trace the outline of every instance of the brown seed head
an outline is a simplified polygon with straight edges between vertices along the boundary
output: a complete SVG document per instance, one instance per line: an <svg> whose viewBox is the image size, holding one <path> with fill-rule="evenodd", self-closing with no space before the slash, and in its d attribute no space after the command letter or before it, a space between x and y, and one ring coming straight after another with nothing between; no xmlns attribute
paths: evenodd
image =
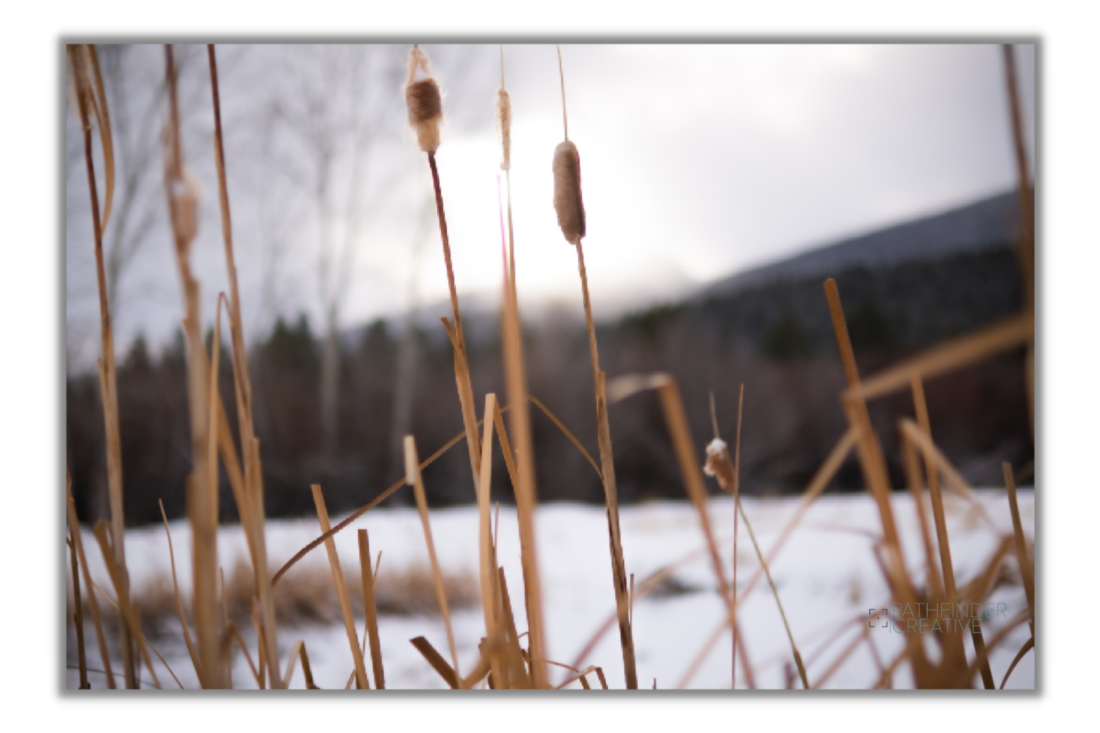
<svg viewBox="0 0 1100 733"><path fill-rule="evenodd" d="M554 203L559 225L567 241L576 245L585 235L585 213L582 199L579 154L575 144L567 140L556 146L553 162L553 169L555 182L554 195Z"/></svg>
<svg viewBox="0 0 1100 733"><path fill-rule="evenodd" d="M512 115L510 96L506 89L500 88L497 93L496 102L496 122L501 133L503 153L501 166L502 170L510 170L510 130Z"/></svg>
<svg viewBox="0 0 1100 733"><path fill-rule="evenodd" d="M70 104L70 110L84 129L89 130L94 128L94 113L95 99L91 66L87 44L66 45L67 64L68 68L67 82Z"/></svg>
<svg viewBox="0 0 1100 733"><path fill-rule="evenodd" d="M197 234L199 215L199 189L197 181L185 165L177 165L174 153L174 138L172 124L166 124L163 132L162 143L164 151L165 176L168 192L172 221L177 237L177 244L185 258L188 254L190 245Z"/></svg>
<svg viewBox="0 0 1100 733"><path fill-rule="evenodd" d="M426 54L417 45L410 51L407 83L405 89L409 124L416 130L419 147L426 152L433 152L440 146L440 124L442 120L442 112L441 95L438 83L431 76L429 60ZM428 76L420 81L414 81L418 66Z"/></svg>
<svg viewBox="0 0 1100 733"><path fill-rule="evenodd" d="M705 475L717 477L720 488L731 494L736 480L726 443L720 439L716 438L706 447L707 460L703 468Z"/></svg>
<svg viewBox="0 0 1100 733"><path fill-rule="evenodd" d="M184 247L185 254L197 234L199 215L199 191L197 181L185 166L181 172L181 176L172 182L172 205L175 210L175 219L180 246Z"/></svg>

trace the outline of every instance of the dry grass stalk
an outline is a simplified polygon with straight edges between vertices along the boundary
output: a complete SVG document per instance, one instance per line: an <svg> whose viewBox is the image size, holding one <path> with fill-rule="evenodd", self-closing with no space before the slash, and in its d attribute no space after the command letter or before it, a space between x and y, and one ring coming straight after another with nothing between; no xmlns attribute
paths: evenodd
<svg viewBox="0 0 1100 733"><path fill-rule="evenodd" d="M874 613L867 616L862 615L855 617L852 621L841 625L833 639L839 638L840 633L853 624L863 622L861 631L820 676L812 689L821 689L825 684L858 647L860 643L866 643L870 651L880 676L884 674L886 669L871 636L869 623L887 613L885 608L880 608ZM813 657L807 659L807 664L812 664L815 658L828 647L828 643L819 648ZM886 676L886 685L890 686L890 677Z"/></svg>
<svg viewBox="0 0 1100 733"><path fill-rule="evenodd" d="M239 288L233 248L232 225L227 182L215 46L210 44L208 50L214 116L215 158L219 187L219 200L227 271L230 288L229 312L231 328L234 380L241 442L244 452L244 481L247 488L238 499L241 522L246 534L257 578L257 586L263 624L269 631L264 637L268 646L266 658L272 664L271 679L277 682L281 680L278 666L276 622L271 594L271 582L266 570L267 564L262 493L262 471L258 450L252 450L255 439L252 411L252 389L245 345ZM224 424L224 411L219 406L219 423Z"/></svg>
<svg viewBox="0 0 1100 733"><path fill-rule="evenodd" d="M224 568L219 567L219 574L221 585L221 593L223 616L223 623L226 630L222 645L223 651L223 656L226 660L226 671L227 687L233 690L232 665L231 635L233 631L236 631L235 626L232 626L229 617L227 596L224 572ZM243 648L243 643L239 645Z"/></svg>
<svg viewBox="0 0 1100 733"><path fill-rule="evenodd" d="M912 604L918 601L917 593L908 574L889 499L890 485L882 449L871 423L866 401L869 390L864 389L858 372L836 283L831 277L825 283L825 290L841 357L849 385L848 390L842 394L842 400L850 425L860 431L859 456L865 480L878 506L883 528L883 546L886 556L883 566L892 593L902 604ZM960 681L954 674L954 654L949 652L944 664L937 666L928 661L920 635L910 634L906 637L907 649L906 654L911 662L916 686L921 689L957 685ZM904 372L897 369L890 372L910 376L920 371ZM929 364L919 357L911 362Z"/></svg>
<svg viewBox="0 0 1100 733"><path fill-rule="evenodd" d="M597 475L602 480L602 473L595 461L574 435L538 398L533 395L527 395L527 399L540 409L578 450L593 468Z"/></svg>
<svg viewBox="0 0 1100 733"><path fill-rule="evenodd" d="M117 542L114 549L116 562L123 571L124 587L128 587L125 552L123 494L116 372L112 330L103 249L103 235L109 220L114 184L113 147L108 109L94 45L70 45L66 47L70 82L75 97L77 112L83 130L85 159L91 203L101 327L101 357L98 365L104 414L109 498L112 525ZM105 200L101 217L92 151L92 128L99 127L105 166ZM127 687L134 690L137 686L133 652L133 642L124 623L120 628L124 668Z"/></svg>
<svg viewBox="0 0 1100 733"><path fill-rule="evenodd" d="M914 375L911 380L914 408L920 430L928 443L932 443L932 438L929 414L925 397L922 378L918 375ZM927 548L931 546L927 538L928 533L921 489L920 469L914 461L914 477L915 481L911 484L915 493L916 506ZM940 477L935 465L935 460L928 452L924 452L924 467L931 496L941 496ZM946 592L941 584L935 563L930 561L928 566L932 581L932 587L939 597L943 597ZM908 451L912 452L913 444L911 439L905 438L902 443ZM941 538L937 528L937 541L946 541L946 536Z"/></svg>
<svg viewBox="0 0 1100 733"><path fill-rule="evenodd" d="M162 655L156 649L144 634L138 634L135 638L138 643L139 654L149 668L154 680L152 683L140 679L139 682L151 685L159 689L160 685L149 654L149 649L161 661L181 690L184 688ZM130 624L122 613L119 607L106 591L92 580L88 597L93 597L97 593L103 597L115 614L123 623ZM133 625L140 629L141 621L141 610L137 605L132 605L132 613ZM110 526L101 520L104 530L104 535L110 537Z"/></svg>
<svg viewBox="0 0 1100 733"><path fill-rule="evenodd" d="M921 440L915 441L912 430L902 429L904 446L913 446L917 441L922 449L929 489L943 576L943 598L949 603L954 603L958 597L950 551L939 476L934 455L925 447L933 445L928 411L923 388L923 381L918 373L911 378L911 385ZM962 635L952 630L944 635L949 666L965 662L965 653L962 641ZM918 492L916 499L922 526L925 521L922 503ZM934 563L929 562L930 574ZM919 477L916 481L919 488Z"/></svg>
<svg viewBox="0 0 1100 733"><path fill-rule="evenodd" d="M495 681L503 679L499 650L503 646L501 633L499 628L500 622L497 611L499 594L496 581L496 562L491 525L490 500L492 465L491 452L494 418L499 418L495 394L486 394L484 432L482 440L481 473L477 488L477 501L479 513L479 562L481 599L489 650L488 655ZM507 458L506 439L502 437L502 447Z"/></svg>
<svg viewBox="0 0 1100 733"><path fill-rule="evenodd" d="M193 609L205 689L219 689L225 685L225 668L221 654L222 631L217 611L217 535L216 508L217 486L210 483L210 462L216 462L216 454L210 450L208 413L210 388L205 349L202 339L199 285L193 276L190 263L190 248L197 231L198 195L194 179L184 169L178 103L176 69L171 45L165 45L166 71L170 105L170 119L165 131L165 185L186 313L184 324L188 346L187 357L188 386L193 470L187 481L188 510L193 532Z"/></svg>
<svg viewBox="0 0 1100 733"><path fill-rule="evenodd" d="M830 278L825 281L824 287L840 353L849 388L843 400L850 426L858 430L860 464L866 483L878 507L882 524L887 558L885 565L888 581L901 603L916 603L916 593L907 574L905 561L889 499L890 485L882 449L871 423L852 347L835 279ZM907 635L907 643L918 685L927 674L927 662L919 639L912 635Z"/></svg>
<svg viewBox="0 0 1100 733"><path fill-rule="evenodd" d="M333 581L338 597L342 617L354 660L358 689L365 690L370 688L359 644L344 577L334 541L330 538L325 543L331 569ZM322 532L326 532L331 528L320 485L312 484L311 489Z"/></svg>
<svg viewBox="0 0 1100 733"><path fill-rule="evenodd" d="M705 473L716 477L721 488L734 496L735 509L743 520L764 573L770 585L790 642L795 662L805 690L810 688L805 668L796 643L767 563L759 547L749 521L739 500L739 464L736 468L731 462L726 444L718 437L715 419L715 438L706 449L707 460L704 469ZM739 395L736 451L739 457L744 389L742 384ZM730 593L729 612L732 626L737 629L736 614L736 587Z"/></svg>
<svg viewBox="0 0 1100 733"><path fill-rule="evenodd" d="M455 669L450 665L446 661L430 643L425 637L421 636L410 640L413 646L423 655L425 659L441 676L451 689L461 689L461 681Z"/></svg>
<svg viewBox="0 0 1100 733"><path fill-rule="evenodd" d="M909 387L913 376L917 375L926 379L987 357L1008 351L1026 344L1034 338L1034 313L1019 314L932 348L887 369L855 387L850 386L846 395L869 400Z"/></svg>
<svg viewBox="0 0 1100 733"><path fill-rule="evenodd" d="M308 656L304 641L298 639L292 647L287 666L285 672L285 676L282 681L282 687L288 688L294 672L295 666L300 657L306 688L315 690L319 688L314 683Z"/></svg>
<svg viewBox="0 0 1100 733"><path fill-rule="evenodd" d="M881 447L873 430L863 393L856 391L862 384L856 363L835 279L829 278L824 285L829 308L849 389L845 405L850 425L860 431L859 453L861 465L868 487L878 506L883 526L885 544L888 550L888 569L900 587L905 603L914 596L904 569L905 564L889 499L890 486Z"/></svg>
<svg viewBox="0 0 1100 733"><path fill-rule="evenodd" d="M358 529L358 537L365 617L366 635L369 640L376 689L385 689L385 678L377 620L377 611L374 594L375 576L371 569L369 539L367 529Z"/></svg>
<svg viewBox="0 0 1100 733"><path fill-rule="evenodd" d="M531 689L533 685L532 677L524 666L523 656L519 641L506 580L503 568L497 567L498 586L500 594L502 628L504 636L505 652L505 669L507 676L503 681L502 687L514 689Z"/></svg>
<svg viewBox="0 0 1100 733"><path fill-rule="evenodd" d="M449 649L452 659L452 668L456 677L461 677L457 660L456 648L442 575L439 566L431 531L426 495L418 461L414 436L405 436L404 443L406 470L406 481L413 486L431 564L437 597L446 628Z"/></svg>
<svg viewBox="0 0 1100 733"><path fill-rule="evenodd" d="M131 637L136 640L139 654L146 659L146 663L154 679L154 683L159 690L160 685L152 665L148 658L135 609L130 604L125 577L117 564L107 535L108 529L105 521L101 520L95 526L93 530L101 551L118 600L118 607L124 626L127 626Z"/></svg>
<svg viewBox="0 0 1100 733"><path fill-rule="evenodd" d="M207 429L207 467L206 486L213 487L205 504L207 513L206 523L210 526L217 527L219 514L218 477L218 439L219 435L217 415L217 408L220 398L218 386L221 346L221 308L226 299L224 293L219 293L216 301L213 339L211 345L212 354L209 361L208 400L206 415L209 421Z"/></svg>
<svg viewBox="0 0 1100 733"><path fill-rule="evenodd" d="M907 483L912 494L920 528L922 541L925 551L926 582L931 600L938 601L946 599L935 556L935 551L923 502L923 485L916 451L912 441L907 435L903 434L901 442Z"/></svg>
<svg viewBox="0 0 1100 733"><path fill-rule="evenodd" d="M733 496L734 506L733 519L734 529L731 562L733 570L731 618L731 624L734 629L738 628L736 622L737 591L738 585L737 579L738 573L737 553L739 534L739 522L738 509L740 505L739 494L741 421L744 390L742 383L739 390L739 405L733 481ZM731 633L731 689L736 689L736 680L738 641L738 633ZM711 392L711 414L715 438L719 437L716 409L714 399L713 392Z"/></svg>
<svg viewBox="0 0 1100 733"><path fill-rule="evenodd" d="M85 585L88 590L87 596L98 643L102 663L106 668L107 682L109 689L115 689L115 682L114 675L111 670L110 657L102 624L100 609L93 590L93 585L88 567L74 501L71 492L71 478L67 475L66 498L67 515L70 535L76 550Z"/></svg>
<svg viewBox="0 0 1100 733"><path fill-rule="evenodd" d="M1030 617L1029 624L1034 637L1034 621L1035 609L1033 567L1029 556L1017 502L1016 487L1011 464L1003 461L1002 467L1004 475L1013 525L1016 553L1029 609Z"/></svg>
<svg viewBox="0 0 1100 733"><path fill-rule="evenodd" d="M510 140L511 110L510 101L503 87L503 49L502 58L502 87L498 95L498 118L502 135L502 166L505 170L508 189L507 219L508 225L508 242L503 281L502 316L501 321L505 379L508 399L516 408L509 417L511 432L516 441L518 470L512 464L512 454L503 424L498 424L498 433L516 498L525 599L531 648L537 661L533 670L533 684L537 689L548 685L546 664L542 661L546 658L541 581L538 564L534 524L534 510L537 503L533 440L528 403L526 372L515 279L516 271L511 203L510 172ZM499 419L501 410L496 409L495 414Z"/></svg>
<svg viewBox="0 0 1100 733"><path fill-rule="evenodd" d="M1026 612L1018 615L995 634L987 646L976 647L976 658L967 669L968 679L972 679L975 673L981 670L986 689L996 689L996 685L992 683L992 679L986 680L985 670L989 665L988 657L992 650L999 646L1016 627L1027 621L1029 616Z"/></svg>
<svg viewBox="0 0 1100 733"><path fill-rule="evenodd" d="M263 684L260 673L250 654L242 636L234 623L233 623L226 618L226 653L228 656L228 651L229 642L235 642L244 654L258 689L263 689ZM230 687L232 687L232 681L230 677Z"/></svg>
<svg viewBox="0 0 1100 733"><path fill-rule="evenodd" d="M1007 670L1004 676L999 689L1004 689L1006 683L1012 672L1028 651L1034 648L1034 636L1031 636L1021 648Z"/></svg>
<svg viewBox="0 0 1100 733"><path fill-rule="evenodd" d="M968 483L948 460L934 443L917 424L908 419L903 419L898 422L899 428L922 452L925 456L930 457L935 468L942 473L949 488L969 503L980 519L992 530L996 531L996 525L975 495ZM942 491L936 493L942 495Z"/></svg>
<svg viewBox="0 0 1100 733"><path fill-rule="evenodd" d="M162 501L158 500L158 504L160 508L165 529L168 545L173 588L179 620L187 649L197 676L202 679L200 660L190 633L179 588L174 559L174 551L168 522Z"/></svg>
<svg viewBox="0 0 1100 733"><path fill-rule="evenodd" d="M729 583L725 576L721 560L714 537L708 511L706 489L695 462L691 446L693 442L677 384L671 377L667 377L659 390L660 397L666 420L679 463L688 496L698 512L701 527L705 536L712 566L720 592L727 605L731 607Z"/></svg>
<svg viewBox="0 0 1100 733"><path fill-rule="evenodd" d="M111 214L115 181L115 170L113 150L113 139L109 109L95 47L92 43L66 46L72 105L85 132L98 127L104 162L105 188L102 217L102 230L106 229Z"/></svg>
<svg viewBox="0 0 1100 733"><path fill-rule="evenodd" d="M583 689L592 689L587 681L586 675L594 672L596 668L593 664L582 670L574 670L574 675L568 678L563 682L556 686L555 689L563 689L573 682L579 681Z"/></svg>
<svg viewBox="0 0 1100 733"><path fill-rule="evenodd" d="M75 609L73 615L77 638L77 642L79 677L79 689L91 689L87 677L87 670L85 648L83 620L83 607L80 585L80 578L75 545L71 539L67 539L67 543L70 553L70 564L72 576Z"/></svg>

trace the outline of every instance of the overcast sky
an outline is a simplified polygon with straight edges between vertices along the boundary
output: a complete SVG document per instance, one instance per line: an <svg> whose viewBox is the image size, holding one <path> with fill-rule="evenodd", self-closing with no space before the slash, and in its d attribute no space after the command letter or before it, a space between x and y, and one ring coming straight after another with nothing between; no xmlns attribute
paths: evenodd
<svg viewBox="0 0 1100 733"><path fill-rule="evenodd" d="M584 246L597 318L832 241L1006 190L1015 184L1015 171L1000 46L989 45L695 45L563 45L569 136L580 151L588 232ZM302 180L274 174L267 164L289 145L285 136L263 148L258 139L270 114L258 100L281 94L291 106L305 98L286 91L300 48L221 48L228 168L247 328L267 329L275 312L306 312L319 325L317 220ZM371 150L343 323L348 327L405 310L414 297L427 304L447 297L442 254L432 214L426 161L406 127L399 83L375 88L368 104L394 102ZM472 49L426 46L443 90L448 120L438 158L460 295L495 291L500 282L499 141L493 125L493 96L500 82L500 47ZM559 301L579 308L576 255L559 233L552 204L551 154L563 137L561 92L556 51L551 45L505 45L505 82L513 100L512 184L520 306ZM115 316L120 348L139 331L158 344L170 336L182 315L177 272L163 215L123 281ZM203 219L194 249L196 269L203 286L204 317L211 319L217 291L226 288L210 137L209 83L202 48L185 49L181 93L194 92L187 156L204 190ZM95 358L98 345L94 271L82 160L68 176L66 258L70 369ZM1017 53L1030 151L1034 148L1034 47L1018 46ZM131 85L151 88L163 70L163 52L152 46L133 55ZM310 89L329 80L322 71L301 77ZM280 259L270 254L277 239L285 249ZM67 122L70 149L78 130Z"/></svg>

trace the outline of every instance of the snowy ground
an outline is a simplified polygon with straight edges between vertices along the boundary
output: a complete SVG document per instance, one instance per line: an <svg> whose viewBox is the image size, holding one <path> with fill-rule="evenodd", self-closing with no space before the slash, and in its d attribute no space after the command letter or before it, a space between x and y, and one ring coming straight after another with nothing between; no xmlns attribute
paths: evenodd
<svg viewBox="0 0 1100 733"><path fill-rule="evenodd" d="M625 563L638 582L666 564L695 552L696 557L675 569L680 593L638 598L633 619L640 687L649 687L728 688L731 681L731 637L722 633L693 677L683 677L723 619L723 609L694 508L687 503L659 502L622 509L621 517ZM838 655L862 632L869 609L882 608L889 596L871 546L881 529L876 508L867 495L824 497L815 503L770 567L812 685L816 686ZM617 629L605 634L584 660L576 657L614 612L606 517L603 508L555 503L538 509L536 524L549 658L569 665L601 665L612 688L623 688L624 678ZM975 492L996 526L991 529L966 501L950 496L944 499L956 578L960 588L981 570L1003 535L1013 532L1004 489ZM762 577L738 608L738 616L758 688L783 688L791 649L770 586ZM373 552L383 551L381 575L429 562L417 512L404 509L372 511L336 537L338 550L347 568L358 567L356 527L368 528ZM388 688L442 688L446 686L408 641L422 634L446 656L446 633L439 617L382 617L379 623ZM280 628L279 645L284 664L292 642L303 639L309 652L315 683L322 688L344 688L353 666L343 625ZM434 511L430 520L443 571L467 571L478 577L476 507ZM127 556L133 588L170 578L167 544L162 527L127 532ZM520 631L525 631L517 526L514 510L501 507L498 556L507 576ZM766 554L799 502L795 499L744 499L745 510ZM268 521L268 554L276 567L319 534L316 520ZM865 642L824 682L824 688L863 689L874 685L880 674ZM910 495L898 492L892 499L907 561L915 578L924 578L918 521ZM453 621L461 671L470 671L477 657L477 642L485 633L479 609L454 612ZM711 519L720 542L727 576L731 574L733 508L731 499L719 496L710 502ZM155 642L186 688L199 686L180 635ZM172 533L182 593L190 595L190 536L186 522L174 522ZM1031 633L1024 623L990 657L998 686L1013 657ZM739 588L744 588L760 565L742 522L737 556ZM227 568L246 553L242 532L236 527L222 529L219 545L220 561ZM902 649L904 637L888 628L872 628L868 635L886 664ZM1027 607L1019 581L997 587L989 601L1006 604L1008 619ZM1034 652L1028 653L1013 673L1006 687L1034 689ZM1033 538L1035 495L1028 489L1018 495L1025 534ZM110 587L90 531L83 538L97 584ZM238 688L252 684L246 662L238 653L232 675ZM320 547L303 561L315 572L329 574L325 551ZM100 668L92 623L85 619L89 667ZM821 653L817 650L842 623L863 615ZM1005 617L982 623L987 643ZM904 666L893 678L894 687L912 686ZM67 664L76 665L75 637L70 628ZM565 681L568 670L551 666L552 680ZM77 672L68 670L68 687L77 687ZM93 687L104 686L103 675L91 674ZM305 686L299 667L291 686ZM157 664L162 685L174 684ZM744 670L738 665L738 688L745 686ZM248 632L245 640L255 650L255 637Z"/></svg>

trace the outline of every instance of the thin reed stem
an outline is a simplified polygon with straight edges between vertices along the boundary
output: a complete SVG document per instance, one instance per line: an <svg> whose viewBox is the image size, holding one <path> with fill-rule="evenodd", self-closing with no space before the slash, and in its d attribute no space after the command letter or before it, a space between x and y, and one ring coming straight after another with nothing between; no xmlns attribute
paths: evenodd
<svg viewBox="0 0 1100 733"><path fill-rule="evenodd" d="M1030 614L1029 624L1034 637L1034 623L1035 609L1033 568L1028 553L1017 501L1016 487L1011 464L1003 461L1002 465L1013 525L1016 552Z"/></svg>
<svg viewBox="0 0 1100 733"><path fill-rule="evenodd" d="M461 680L453 631L444 586L432 535L426 496L418 461L414 436L405 436L404 443L407 482L413 486L431 565L437 598L446 629L454 674L457 680Z"/></svg>
<svg viewBox="0 0 1100 733"><path fill-rule="evenodd" d="M745 524L756 553L774 596L787 634L790 642L793 654L804 688L811 690L804 665L779 596L778 590L773 580L767 563L760 549L749 521L742 506L738 504L739 513Z"/></svg>
<svg viewBox="0 0 1100 733"><path fill-rule="evenodd" d="M128 594L129 582L125 556L123 490L116 371L111 320L103 248L103 223L100 218L98 191L92 152L92 135L89 120L90 111L84 107L85 95L78 95L81 105L80 115L84 121L84 148L95 239L95 254L100 313L102 358L99 365L105 426L109 501L113 533L116 539L113 548L115 559L123 572L124 592ZM137 689L137 682L134 657L134 643L125 624L120 622L120 633L127 689ZM112 154L108 144L104 144L104 158ZM111 195L111 180L108 180L108 202ZM101 99L100 106L106 111L106 99ZM108 162L108 173L113 166ZM94 48L89 53L94 58Z"/></svg>
<svg viewBox="0 0 1100 733"><path fill-rule="evenodd" d="M433 151L427 154L432 177L440 232L447 275L454 327L455 365L459 394L475 486L480 472L480 444L476 428L477 420L473 402L474 396L469 373L467 354L454 274L442 192L436 159Z"/></svg>
<svg viewBox="0 0 1100 733"><path fill-rule="evenodd" d="M96 633L101 660L106 669L108 689L116 689L115 677L111 670L110 657L102 624L99 606L93 588L93 584L88 567L74 501L72 496L70 482L67 482L66 493L66 504L68 524L71 538L76 549L80 568L88 593L89 607L91 611L93 623Z"/></svg>
<svg viewBox="0 0 1100 733"><path fill-rule="evenodd" d="M277 630L267 560L261 465L258 451L252 449L255 442L251 377L248 367L237 273L233 246L232 223L227 180L216 55L214 44L208 44L208 53L215 128L215 158L219 189L219 199L226 264L230 290L229 307L236 401L244 466L244 505L238 509L250 548L263 625L269 631L263 636L267 646L265 658L271 666L271 678L275 687L281 685L277 647Z"/></svg>
<svg viewBox="0 0 1100 733"><path fill-rule="evenodd" d="M583 300L596 398L598 438L602 476L606 502L612 558L613 578L617 611L619 615L620 636L627 689L638 689L636 663L632 629L628 617L627 592L627 576L622 545L615 473L611 441L604 374L600 369L594 320L592 314L582 240L578 239L574 243L577 253Z"/></svg>
<svg viewBox="0 0 1100 733"><path fill-rule="evenodd" d="M69 549L73 588L74 618L77 640L79 675L79 689L91 689L87 677L87 671L84 634L82 600L80 584L80 577L75 544L70 538L67 542Z"/></svg>
<svg viewBox="0 0 1100 733"><path fill-rule="evenodd" d="M334 541L330 538L325 543L334 584L348 641L351 648L354 661L358 689L366 691L370 687L359 645L345 580ZM330 528L329 518L320 485L312 484L311 489L320 526L323 532Z"/></svg>

